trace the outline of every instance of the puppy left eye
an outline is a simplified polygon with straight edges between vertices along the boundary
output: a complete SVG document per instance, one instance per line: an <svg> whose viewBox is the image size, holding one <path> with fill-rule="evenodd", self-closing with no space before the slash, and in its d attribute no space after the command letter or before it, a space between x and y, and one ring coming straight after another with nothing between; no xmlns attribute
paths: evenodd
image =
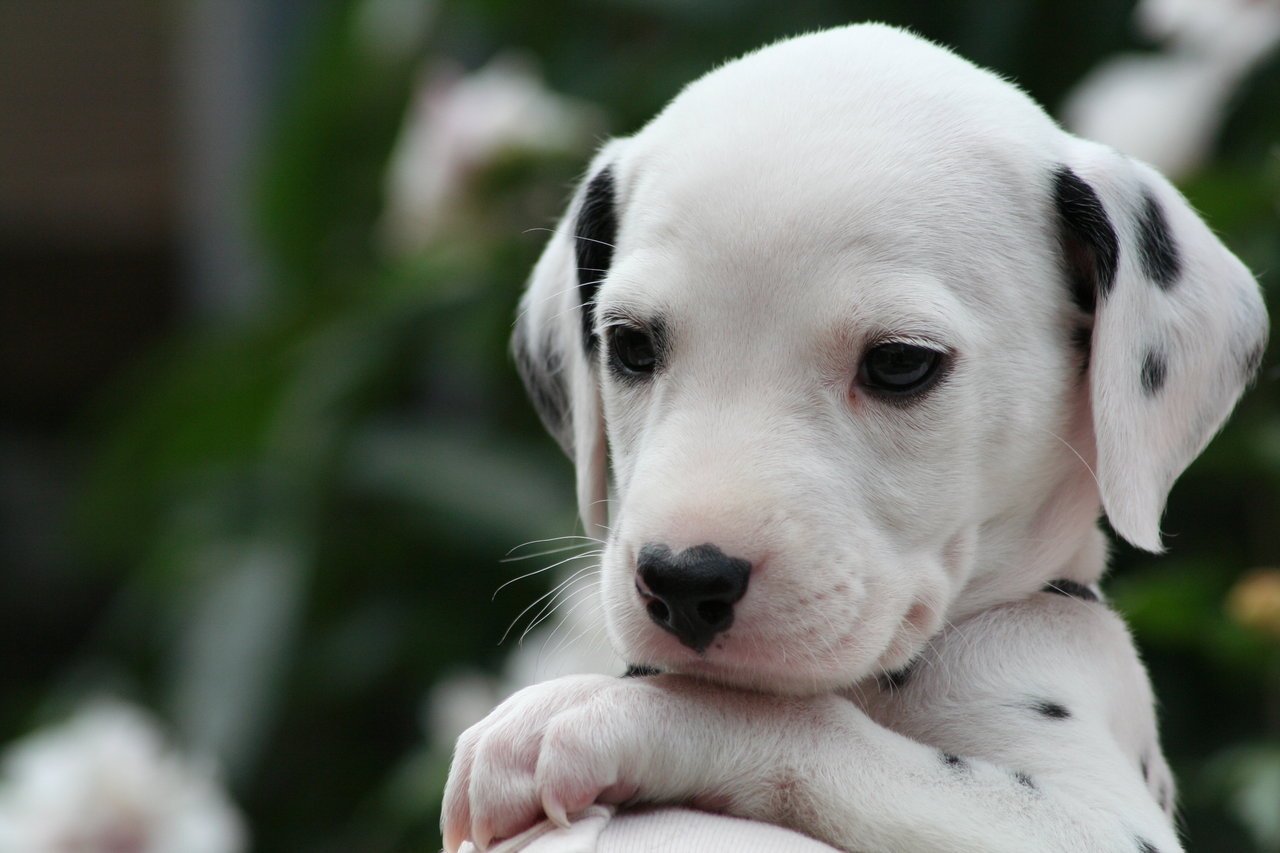
<svg viewBox="0 0 1280 853"><path fill-rule="evenodd" d="M638 375L652 374L657 369L657 357L655 343L652 336L637 328L621 326L611 329L609 338L612 360L625 374Z"/></svg>
<svg viewBox="0 0 1280 853"><path fill-rule="evenodd" d="M924 390L936 380L943 360L943 353L927 347L901 342L890 342L873 347L865 355L859 370L859 377L862 384L873 391L886 396L903 396Z"/></svg>

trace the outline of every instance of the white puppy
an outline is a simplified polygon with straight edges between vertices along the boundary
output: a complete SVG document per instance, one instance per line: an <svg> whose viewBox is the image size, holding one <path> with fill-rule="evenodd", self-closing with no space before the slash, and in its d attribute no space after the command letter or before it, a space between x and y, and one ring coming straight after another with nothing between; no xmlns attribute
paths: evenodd
<svg viewBox="0 0 1280 853"><path fill-rule="evenodd" d="M609 530L601 567L603 604L614 647L647 678L570 677L523 690L459 740L442 816L447 847L508 836L545 815L558 822L595 801L683 803L790 827L844 849L863 851L1177 851L1172 782L1159 745L1148 680L1123 623L1097 596L1106 550L1098 513L1135 546L1160 550L1159 520L1170 485L1221 425L1260 360L1268 325L1255 281L1166 180L1145 165L1066 133L1016 87L945 50L895 28L863 24L784 41L724 66L691 85L637 135L604 145L534 272L515 333L518 363L544 421L576 463L579 506L589 530Z"/></svg>

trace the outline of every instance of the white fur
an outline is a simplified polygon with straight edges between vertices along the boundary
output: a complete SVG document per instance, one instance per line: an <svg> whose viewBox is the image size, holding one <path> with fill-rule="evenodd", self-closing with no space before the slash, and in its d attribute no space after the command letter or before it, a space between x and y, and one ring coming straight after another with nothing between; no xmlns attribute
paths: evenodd
<svg viewBox="0 0 1280 853"><path fill-rule="evenodd" d="M1105 568L1100 506L1120 534L1148 550L1159 549L1159 517L1170 485L1222 423L1248 378L1242 364L1267 333L1255 282L1166 181L1146 167L1067 134L1013 85L899 29L863 24L785 41L726 65L691 85L636 136L605 145L587 174L613 169L619 218L613 261L596 294L597 332L615 315L665 319L669 346L663 371L648 383L621 383L584 348L572 236L581 192L539 262L522 306L520 347L570 398L571 419L557 434L577 464L580 510L591 531L609 530L602 566L602 600L615 649L627 660L669 673L643 680L582 676L525 689L460 738L442 819L448 848L509 835L545 813L556 820L595 801L687 802L798 829L848 851L1138 850L1141 838L1163 852L1181 849L1171 818L1172 784L1159 748L1148 681L1121 620L1103 604L1038 592L1055 578L1095 585ZM636 554L649 541L680 549L709 542L755 566L732 627L699 655L653 624L635 590ZM1071 302L1058 239L1052 175L1065 165L1095 188L1120 239L1120 266L1111 296L1099 299L1087 376L1069 337L1088 318ZM912 406L888 405L854 384L862 352L885 335L930 341L956 353L945 381ZM1160 202L1183 263L1179 282L1166 292L1144 277L1135 246L1144 192ZM1162 392L1145 395L1138 379L1145 351L1158 344L1168 361ZM919 661L905 688L882 688L877 675ZM1071 717L1055 720L1031 708L1038 699L1062 704ZM960 769L941 760L939 751L963 757Z"/></svg>

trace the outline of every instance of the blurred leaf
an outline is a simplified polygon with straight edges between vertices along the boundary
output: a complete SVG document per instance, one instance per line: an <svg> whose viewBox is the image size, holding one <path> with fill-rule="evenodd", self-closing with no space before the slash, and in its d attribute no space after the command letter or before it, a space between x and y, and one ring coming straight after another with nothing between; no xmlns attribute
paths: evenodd
<svg viewBox="0 0 1280 853"><path fill-rule="evenodd" d="M1229 808L1251 833L1261 851L1280 851L1280 744L1253 744L1238 746L1216 757L1205 767L1204 774L1210 785L1226 798Z"/></svg>
<svg viewBox="0 0 1280 853"><path fill-rule="evenodd" d="M433 516L436 522L448 529L457 526L476 530L479 535L518 544L571 524L572 512L566 496L567 478L545 470L509 442L497 443L483 435L438 427L415 430L373 427L357 437L352 450L349 475L358 488L390 495Z"/></svg>
<svg viewBox="0 0 1280 853"><path fill-rule="evenodd" d="M297 631L306 590L308 553L298 540L211 543L203 557L206 564L186 603L182 634L172 659L172 717L186 743L198 753L216 756L234 778L252 770L280 697L279 687Z"/></svg>
<svg viewBox="0 0 1280 853"><path fill-rule="evenodd" d="M1108 592L1116 608L1123 613L1135 631L1148 643L1179 647L1185 652L1207 655L1216 665L1250 673L1265 670L1276 657L1276 645L1263 635L1246 629L1228 618L1225 611L1226 588L1230 578L1224 576L1219 565L1185 561L1174 563L1166 559L1162 565L1141 573L1131 574L1108 584Z"/></svg>

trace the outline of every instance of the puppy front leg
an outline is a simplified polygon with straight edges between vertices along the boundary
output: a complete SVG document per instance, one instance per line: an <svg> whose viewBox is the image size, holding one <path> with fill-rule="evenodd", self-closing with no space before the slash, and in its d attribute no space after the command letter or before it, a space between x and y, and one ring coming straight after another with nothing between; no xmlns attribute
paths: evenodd
<svg viewBox="0 0 1280 853"><path fill-rule="evenodd" d="M850 704L839 709L840 722L826 721L824 731L796 740L792 760L784 764L795 769L788 786L790 793L776 813L733 812L795 828L842 849L894 853L981 851L1062 851L1136 853L1181 851L1175 830L1154 799L1104 736L1095 743L1043 744L1043 749L1065 752L1055 770L1043 758L1027 762L1042 768L1034 773L980 759L945 753L883 728ZM1031 742L1022 732L1008 732L1009 740ZM804 741L819 741L816 750Z"/></svg>
<svg viewBox="0 0 1280 853"><path fill-rule="evenodd" d="M880 726L849 701L835 695L789 698L716 689L679 676L651 679L649 700L636 706L652 727L630 717L623 728L630 733L629 753L643 772L627 782L640 801L685 802L794 829L840 848L861 853L981 853L1043 851L1170 853L1182 849L1171 823L1103 729L1080 728L1069 750L1033 729L1006 732L1008 740L1029 750L1022 768L942 752ZM574 764L590 758L591 747L570 735L571 746L545 751L538 776L549 793L572 777ZM568 783L578 809L590 803Z"/></svg>
<svg viewBox="0 0 1280 853"><path fill-rule="evenodd" d="M1033 776L981 760L947 755L878 726L849 701L834 695L790 698L719 689L687 678L662 676L643 680L571 679L525 690L462 737L446 794L445 835L452 850L466 837L480 844L520 831L542 813L559 823L594 802L685 803L789 827L846 850L869 851L1123 851L1127 853L1180 850L1174 831L1141 784L1107 766L1107 744L1075 744L1069 766Z"/></svg>

